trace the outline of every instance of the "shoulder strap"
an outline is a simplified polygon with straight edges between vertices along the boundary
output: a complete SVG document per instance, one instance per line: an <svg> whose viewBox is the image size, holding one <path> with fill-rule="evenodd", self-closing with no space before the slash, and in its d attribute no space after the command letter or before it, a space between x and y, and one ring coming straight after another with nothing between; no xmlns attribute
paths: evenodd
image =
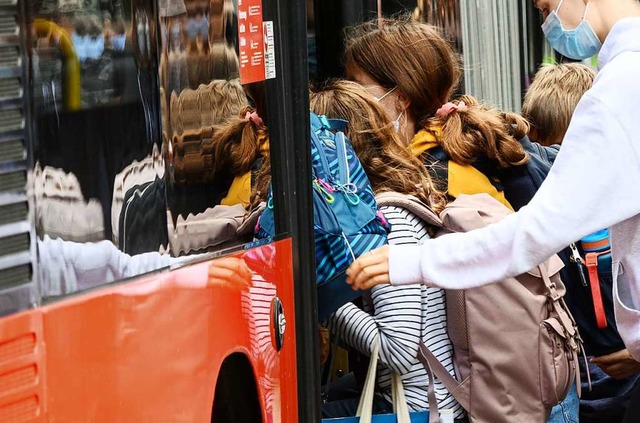
<svg viewBox="0 0 640 423"><path fill-rule="evenodd" d="M404 208L414 214L427 224L441 228L443 224L440 218L426 205L416 197L410 195L393 192L384 192L376 195L376 200L379 206L394 206Z"/></svg>
<svg viewBox="0 0 640 423"><path fill-rule="evenodd" d="M438 408L437 401L435 397L434 386L434 375L438 378L449 392L465 410L470 410L470 404L469 391L453 377L422 341L419 345L418 358L423 365L429 377L428 398L430 414L438 415Z"/></svg>

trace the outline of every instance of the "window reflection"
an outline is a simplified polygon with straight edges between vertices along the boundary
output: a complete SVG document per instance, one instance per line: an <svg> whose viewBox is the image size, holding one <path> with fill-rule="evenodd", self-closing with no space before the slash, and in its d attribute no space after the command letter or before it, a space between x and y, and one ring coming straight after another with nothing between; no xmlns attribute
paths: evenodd
<svg viewBox="0 0 640 423"><path fill-rule="evenodd" d="M256 110L257 85L250 91L240 83L235 5L231 0L42 0L29 2L32 43L31 47L33 140L35 164L29 175L30 194L35 206L34 218L38 237L41 288L45 297L58 296L116 281L189 259L194 255L237 246L252 239L252 231L243 227L241 237L237 231L245 222L255 175L268 151L268 133ZM160 37L160 51L155 51L156 37Z"/></svg>
<svg viewBox="0 0 640 423"><path fill-rule="evenodd" d="M33 143L35 164L29 175L30 194L35 206L34 218L38 239L40 284L44 296L58 296L143 273L168 264L172 258L160 254L167 243L164 167L161 151L156 69L151 48L154 28L151 1L135 0L43 0L28 3L32 36L30 61L33 78L32 95Z"/></svg>
<svg viewBox="0 0 640 423"><path fill-rule="evenodd" d="M249 92L240 84L237 39L236 8L231 0L191 1L183 3L161 2L161 21L163 40L161 63L161 93L164 148L167 168L169 248L175 256L218 249L240 244L248 240L238 236L237 229L245 219L255 172L268 145L265 126L254 124L249 118L255 111L256 104Z"/></svg>

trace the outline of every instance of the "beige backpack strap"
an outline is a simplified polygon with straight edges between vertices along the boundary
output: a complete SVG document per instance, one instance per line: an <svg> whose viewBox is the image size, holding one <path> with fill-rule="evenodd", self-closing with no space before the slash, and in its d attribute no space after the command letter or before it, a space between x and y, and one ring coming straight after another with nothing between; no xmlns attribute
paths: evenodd
<svg viewBox="0 0 640 423"><path fill-rule="evenodd" d="M384 192L376 195L376 200L379 207L386 206L393 206L402 208L410 211L426 223L441 229L443 226L441 219L426 205L416 197L410 195L393 192Z"/></svg>
<svg viewBox="0 0 640 423"><path fill-rule="evenodd" d="M434 378L434 374L428 359L426 357L420 350L417 356L422 363L428 375L429 381L427 389L427 393L429 409L429 423L439 423L439 408L437 403L437 399L435 395ZM424 344L420 343L420 349L424 348L428 350Z"/></svg>
<svg viewBox="0 0 640 423"><path fill-rule="evenodd" d="M424 366L427 372L429 377L428 398L430 415L434 415L438 416L438 408L433 385L433 374L438 378L449 392L465 410L470 410L470 400L468 392L447 370L433 354L424 343L420 343L419 348L418 358ZM430 421L429 423L434 423Z"/></svg>

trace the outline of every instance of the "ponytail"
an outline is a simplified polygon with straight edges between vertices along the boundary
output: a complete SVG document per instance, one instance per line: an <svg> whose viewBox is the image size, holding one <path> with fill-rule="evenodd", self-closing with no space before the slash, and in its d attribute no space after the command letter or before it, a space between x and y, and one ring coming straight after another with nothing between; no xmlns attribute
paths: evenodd
<svg viewBox="0 0 640 423"><path fill-rule="evenodd" d="M215 160L215 172L225 169L230 171L235 176L240 176L250 171L253 164L260 157L262 145L266 140L268 136L268 132L262 121L255 112L256 111L248 106L242 109L239 117L231 119L224 124L214 127L214 143L213 152Z"/></svg>
<svg viewBox="0 0 640 423"><path fill-rule="evenodd" d="M445 105L432 117L427 120L427 128L441 127L441 133L436 135L442 148L452 161L466 165L472 165L481 157L485 157L494 162L502 168L524 165L528 162L529 158L519 140L529 132L529 125L524 118L513 113L507 113L479 104L474 97L466 95L453 102Z"/></svg>

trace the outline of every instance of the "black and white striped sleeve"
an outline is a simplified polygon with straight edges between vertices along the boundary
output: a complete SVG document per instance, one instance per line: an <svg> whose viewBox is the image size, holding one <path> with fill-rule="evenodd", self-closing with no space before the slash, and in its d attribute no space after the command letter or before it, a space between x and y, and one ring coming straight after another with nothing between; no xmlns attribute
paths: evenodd
<svg viewBox="0 0 640 423"><path fill-rule="evenodd" d="M342 307L329 318L329 326L332 332L339 334L341 340L365 354L370 355L375 337L380 336L380 360L388 367L401 375L410 371L417 355L419 343L421 339L422 315L421 285L412 285L401 287L384 285L374 287L371 293L373 305L373 314L369 314L350 303ZM418 218L401 208L385 206L382 210L393 228L389 238L389 244L416 244L423 234L417 233Z"/></svg>

